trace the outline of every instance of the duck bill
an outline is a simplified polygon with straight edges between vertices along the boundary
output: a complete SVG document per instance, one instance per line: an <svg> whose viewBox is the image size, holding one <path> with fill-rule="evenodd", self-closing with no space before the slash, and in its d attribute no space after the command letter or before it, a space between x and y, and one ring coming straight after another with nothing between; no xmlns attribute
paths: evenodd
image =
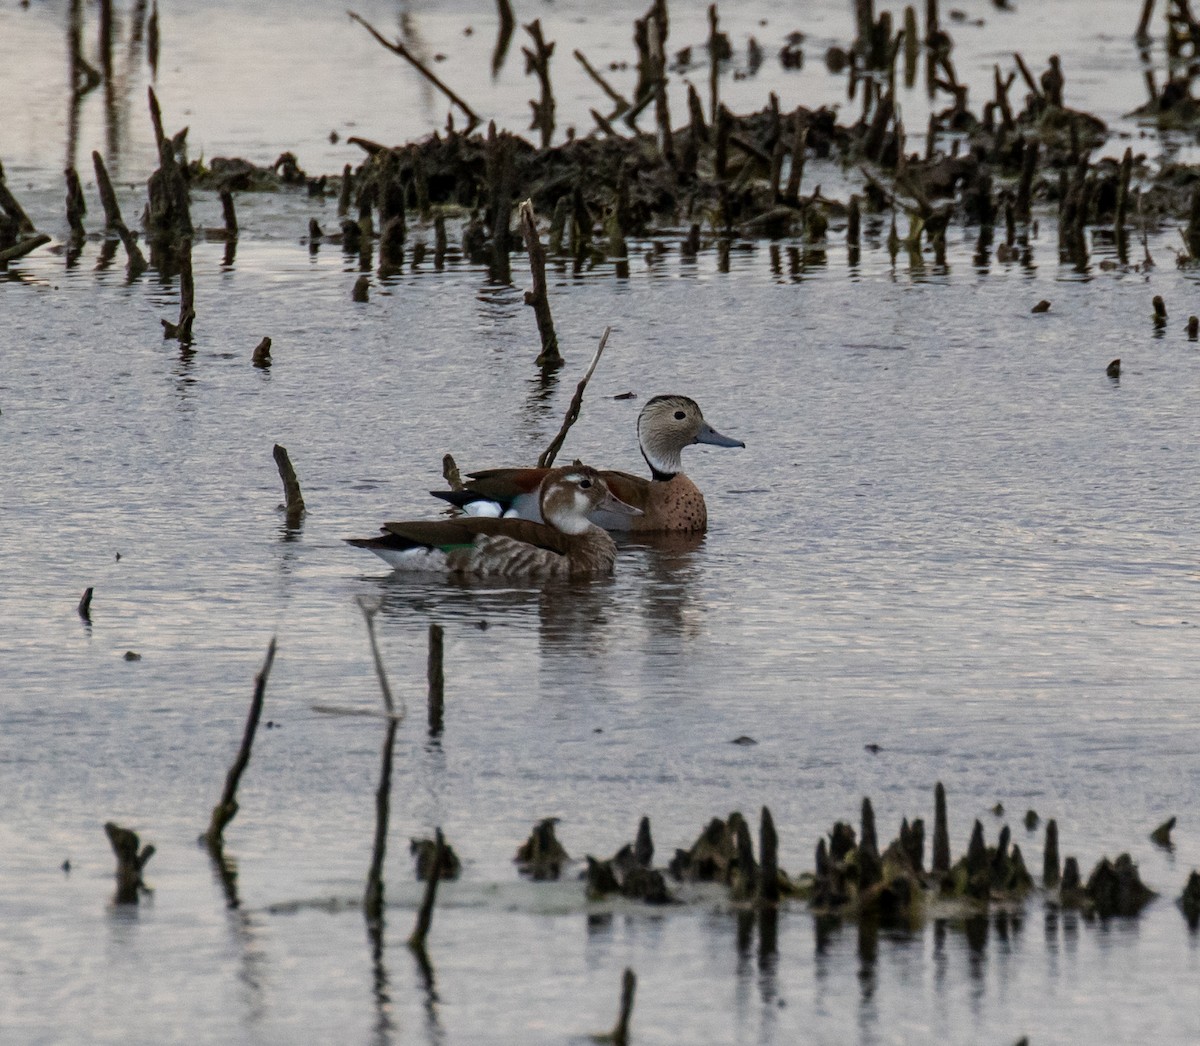
<svg viewBox="0 0 1200 1046"><path fill-rule="evenodd" d="M600 503L594 511L603 512L610 512L629 517L635 517L644 515L642 510L621 500L609 490L604 501Z"/></svg>
<svg viewBox="0 0 1200 1046"><path fill-rule="evenodd" d="M744 448L746 444L742 441L722 435L705 422L702 425L693 442L729 448Z"/></svg>

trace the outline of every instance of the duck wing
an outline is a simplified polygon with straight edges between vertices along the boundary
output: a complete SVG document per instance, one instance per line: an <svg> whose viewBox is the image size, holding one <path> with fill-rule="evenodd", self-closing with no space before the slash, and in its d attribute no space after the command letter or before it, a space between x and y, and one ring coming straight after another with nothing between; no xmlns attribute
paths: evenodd
<svg viewBox="0 0 1200 1046"><path fill-rule="evenodd" d="M466 516L448 520L388 522L384 524L384 536L378 539L398 548L426 547L447 550L475 545L479 537L503 537L519 544L528 545L564 556L569 552L569 536L544 524L516 518L504 519Z"/></svg>
<svg viewBox="0 0 1200 1046"><path fill-rule="evenodd" d="M646 511L651 481L644 477L616 470L601 470L601 474L609 488L610 492L620 500L642 512Z"/></svg>
<svg viewBox="0 0 1200 1046"><path fill-rule="evenodd" d="M430 491L432 495L467 511L482 511L489 515L494 514L514 513L522 518L541 522L538 506L538 490L544 477L550 470L545 468L497 468L470 473L462 491Z"/></svg>

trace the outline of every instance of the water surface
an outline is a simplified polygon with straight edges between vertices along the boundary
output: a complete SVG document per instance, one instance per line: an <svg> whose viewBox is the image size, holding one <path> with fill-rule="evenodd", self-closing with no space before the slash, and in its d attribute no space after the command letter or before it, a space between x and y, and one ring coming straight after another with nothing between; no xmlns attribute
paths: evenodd
<svg viewBox="0 0 1200 1046"><path fill-rule="evenodd" d="M626 278L610 267L553 273L551 299L568 365L543 382L519 263L510 287L454 257L440 274L428 262L373 285L369 304L350 301L359 259L300 244L309 216L326 221L333 206L300 195L240 199L244 232L231 265L220 243L196 246L196 343L164 341L159 320L178 315L177 286L150 273L128 285L120 262L100 272L93 242L72 269L50 250L32 254L2 283L0 633L0 776L5 794L0 1029L19 1042L570 1042L612 1026L623 967L640 976L633 1028L638 1042L1043 1042L1196 1040L1197 939L1172 904L1200 853L1186 814L1197 802L1197 581L1200 355L1181 328L1196 302L1195 274L1173 266L1174 229L1151 230L1152 270L1060 267L1051 223L1044 219L1027 264L976 261L973 229L954 235L947 269L887 257L878 228L854 265L836 235L820 254L799 243L735 243L724 269L716 248L692 261L636 243ZM1137 921L1089 922L1030 901L1022 913L872 937L852 926L820 927L799 904L780 912L774 951L716 895L668 911L585 906L578 883L523 884L510 859L536 819L554 815L571 856L611 854L651 815L660 864L714 816L771 806L788 871L810 869L817 838L869 795L887 839L905 816L931 818L934 781L946 783L956 853L980 817L990 840L1009 822L1031 868L1041 867L1041 837L1018 823L1028 807L1058 819L1063 849L1084 867L1128 850L1160 897ZM613 333L563 456L639 471L633 419L651 394L683 391L746 450L690 449L684 461L709 500L710 533L690 546L626 542L614 580L547 592L403 579L340 540L391 518L434 515L443 453L469 468L530 461L550 441L604 327ZM268 29L255 14L210 5L211 22L165 8L160 89L206 150L269 162L312 125L310 170L338 170L355 152L326 140L336 118L385 141L424 131L437 105L378 114L365 89L398 63L324 5L297 6L287 40L323 33L293 105L274 104L278 84L235 56ZM8 9L4 26L55 59L31 60L18 142L0 155L39 227L59 221L60 125L22 123L61 75L62 12ZM378 635L393 685L410 707L397 744L383 949L374 952L358 908L372 837L382 723L316 709L381 707L357 598L379 600ZM256 673L272 635L279 644L261 729L227 838L242 908L231 911L205 854L195 845L236 749ZM417 898L406 841L441 826L464 861L463 879L442 893L430 943L432 985L404 948ZM982 75L1011 46L1044 48L1081 8L1064 2L993 13L961 75ZM132 826L159 849L146 871L155 893L136 909L115 909L105 820ZM453 63L491 54L484 16L463 5L408 9L416 28ZM631 9L600 15L559 4L537 11L566 42L573 26L623 54ZM446 628L446 730L431 740L423 710L429 623ZM288 446L310 509L299 531L286 528L271 446ZM139 103L130 108L123 194L147 162ZM494 104L519 116L531 90L511 58ZM814 39L849 37L841 4L811 12ZM672 33L701 38L704 13L677 4ZM1176 851L1156 850L1147 833L1175 813ZM248 356L264 334L274 340L271 370L254 370ZM1138 66L1124 35L1110 43L1124 76ZM103 132L83 118L79 155L103 146ZM96 587L90 627L74 611L84 587ZM1168 327L1151 324L1153 294L1167 300ZM218 224L216 200L197 197L197 217ZM1120 111L1099 86L1095 106Z"/></svg>

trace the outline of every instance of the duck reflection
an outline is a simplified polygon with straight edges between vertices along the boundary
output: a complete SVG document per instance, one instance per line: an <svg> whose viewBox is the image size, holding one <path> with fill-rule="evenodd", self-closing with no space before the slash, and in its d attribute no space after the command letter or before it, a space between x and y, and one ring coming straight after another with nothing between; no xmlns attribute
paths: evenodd
<svg viewBox="0 0 1200 1046"><path fill-rule="evenodd" d="M659 638L692 638L702 632L702 609L696 597L701 571L702 558L700 552L707 536L703 533L681 532L641 533L618 542L618 572L636 555L638 573L643 582L640 607L648 636Z"/></svg>
<svg viewBox="0 0 1200 1046"><path fill-rule="evenodd" d="M512 586L511 582L448 577L434 581L390 574L377 579L383 617L403 622L425 621L431 618L446 622L470 622L483 631L496 621L512 627L536 621L539 641L543 654L570 649L573 656L601 657L609 647L608 629L617 602L612 579L548 585L544 588Z"/></svg>

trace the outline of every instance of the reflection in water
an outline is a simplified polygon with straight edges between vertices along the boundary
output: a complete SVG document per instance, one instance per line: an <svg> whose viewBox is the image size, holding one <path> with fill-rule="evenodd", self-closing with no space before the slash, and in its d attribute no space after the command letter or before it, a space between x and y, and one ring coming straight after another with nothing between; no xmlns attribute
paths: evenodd
<svg viewBox="0 0 1200 1046"><path fill-rule="evenodd" d="M933 949L934 975L934 983L940 989L945 985L948 972L948 959L946 952L947 923L943 918L934 921L934 942Z"/></svg>
<svg viewBox="0 0 1200 1046"><path fill-rule="evenodd" d="M103 98L106 160L113 180L119 183L121 174L120 158L123 153L129 120L130 96L141 44L146 13L146 0L136 0L130 12L128 25L129 37L122 70L118 73L113 61L114 42L120 31L113 4L107 0L99 5L98 45L100 70L93 68L83 56L84 15L82 0L72 0L67 13L67 41L69 82L65 166L73 169L76 165L81 107L85 99L96 87L103 85Z"/></svg>
<svg viewBox="0 0 1200 1046"><path fill-rule="evenodd" d="M648 553L641 557L640 572L647 582L643 588L642 616L648 636L658 638L691 639L702 633L702 617L694 592L701 576L702 559L698 554L705 541L704 533L635 534L618 540L619 551L642 549Z"/></svg>
<svg viewBox="0 0 1200 1046"><path fill-rule="evenodd" d="M858 978L860 995L858 1017L859 1032L865 1037L878 1023L878 1009L875 1002L875 996L878 985L877 972L878 950L878 923L872 920L864 920L859 922L857 929Z"/></svg>
<svg viewBox="0 0 1200 1046"><path fill-rule="evenodd" d="M371 953L371 991L376 1013L373 1028L372 1041L382 1046L391 1043L395 1024L392 1016L391 997L389 991L389 976L384 961L384 944L383 940L384 920L367 920L367 930Z"/></svg>
<svg viewBox="0 0 1200 1046"><path fill-rule="evenodd" d="M257 939L257 927L251 915L242 909L237 890L237 860L227 855L220 846L208 849L214 874L226 903L228 927L240 961L236 977L245 990L243 994L247 1011L245 1023L252 1026L262 1021L268 1011L263 990L265 954Z"/></svg>

